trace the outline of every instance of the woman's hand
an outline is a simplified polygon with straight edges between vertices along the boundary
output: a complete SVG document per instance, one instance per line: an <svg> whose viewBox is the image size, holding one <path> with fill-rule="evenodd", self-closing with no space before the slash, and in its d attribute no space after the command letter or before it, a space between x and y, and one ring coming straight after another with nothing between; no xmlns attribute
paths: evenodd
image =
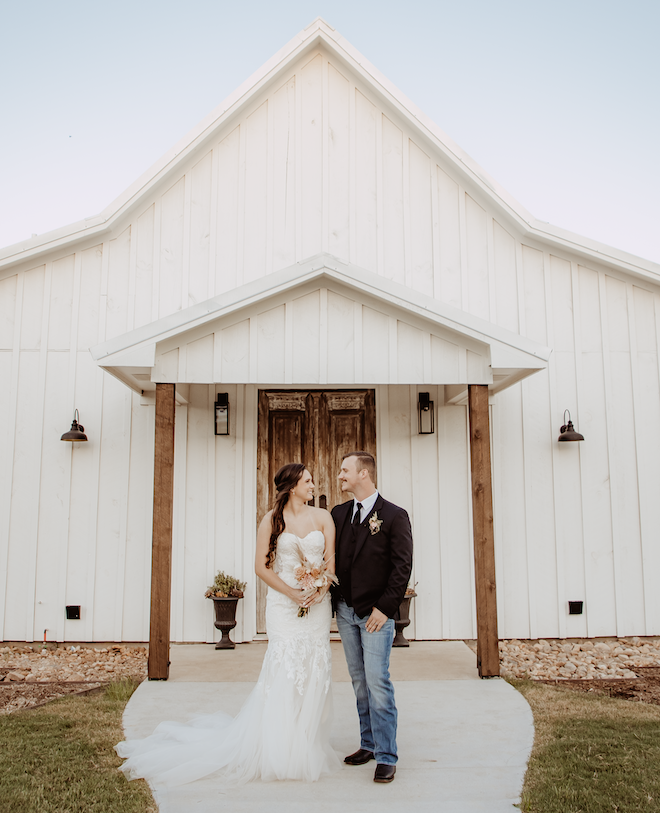
<svg viewBox="0 0 660 813"><path fill-rule="evenodd" d="M329 585L325 585L317 590L315 594L312 598L311 604L318 604L322 602L329 589Z"/></svg>
<svg viewBox="0 0 660 813"><path fill-rule="evenodd" d="M307 608L315 603L314 599L318 591L316 589L310 590L305 590L298 588L289 588L288 595L297 605L303 608Z"/></svg>

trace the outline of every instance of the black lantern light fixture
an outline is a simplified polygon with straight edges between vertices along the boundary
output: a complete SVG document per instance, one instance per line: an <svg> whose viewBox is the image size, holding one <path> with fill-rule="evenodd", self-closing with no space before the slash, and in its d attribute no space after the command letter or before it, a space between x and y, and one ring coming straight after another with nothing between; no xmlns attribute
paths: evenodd
<svg viewBox="0 0 660 813"><path fill-rule="evenodd" d="M215 405L215 436L225 436L229 435L229 406L228 393L217 393Z"/></svg>
<svg viewBox="0 0 660 813"><path fill-rule="evenodd" d="M418 434L434 434L434 402L430 400L429 392L420 392L418 395Z"/></svg>
<svg viewBox="0 0 660 813"><path fill-rule="evenodd" d="M584 439L583 435L575 431L571 418L569 410L565 410L564 415L564 424L560 429L560 435L558 438L558 442L571 441L583 441ZM566 417L568 414L568 421Z"/></svg>
<svg viewBox="0 0 660 813"><path fill-rule="evenodd" d="M84 432L84 427L79 422L79 414L77 409L75 409L74 416L70 430L61 436L61 441L69 441L76 442L87 441L88 439Z"/></svg>

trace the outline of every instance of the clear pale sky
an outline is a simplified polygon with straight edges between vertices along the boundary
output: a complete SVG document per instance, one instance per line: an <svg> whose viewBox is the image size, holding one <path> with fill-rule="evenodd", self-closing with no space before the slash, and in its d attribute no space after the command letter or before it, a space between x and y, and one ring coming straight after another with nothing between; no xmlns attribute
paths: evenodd
<svg viewBox="0 0 660 813"><path fill-rule="evenodd" d="M0 247L97 214L299 31L321 15L435 122L536 218L660 263L660 0L409 0L402 2L359 0L261 2L257 0L144 0L82 1L0 0Z"/></svg>

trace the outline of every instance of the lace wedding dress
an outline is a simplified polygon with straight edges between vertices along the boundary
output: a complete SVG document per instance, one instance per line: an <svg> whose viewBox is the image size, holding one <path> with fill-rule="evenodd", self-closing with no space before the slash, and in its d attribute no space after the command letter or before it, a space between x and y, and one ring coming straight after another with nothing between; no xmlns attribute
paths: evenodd
<svg viewBox="0 0 660 813"><path fill-rule="evenodd" d="M329 594L321 603L311 606L307 615L299 619L297 605L287 597L268 587L266 616L269 642L258 681L235 719L222 712L193 718L189 723L162 722L147 739L122 742L115 747L119 756L128 758L121 768L129 779L145 778L155 785L173 786L184 784L220 771L223 783L243 783L259 778L265 781L288 779L315 781L322 774L340 768L339 759L328 743L332 714L331 659L329 639L331 608ZM298 545L312 563L322 562L325 542L322 531L313 531L302 540L287 531L280 534L273 570L291 587L298 586L293 572L299 564Z"/></svg>

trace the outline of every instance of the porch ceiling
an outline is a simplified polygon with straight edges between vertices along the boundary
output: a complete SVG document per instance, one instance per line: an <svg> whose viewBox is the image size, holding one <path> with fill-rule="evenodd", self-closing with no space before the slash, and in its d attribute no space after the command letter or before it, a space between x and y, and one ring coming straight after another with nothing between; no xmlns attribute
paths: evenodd
<svg viewBox="0 0 660 813"><path fill-rule="evenodd" d="M253 383L266 386L306 385L357 386L381 384L445 385L448 400L457 401L464 397L468 384L487 384L493 394L546 367L551 351L521 336L328 255L320 255L132 331L90 349L96 363L138 393L154 389L156 383Z"/></svg>

